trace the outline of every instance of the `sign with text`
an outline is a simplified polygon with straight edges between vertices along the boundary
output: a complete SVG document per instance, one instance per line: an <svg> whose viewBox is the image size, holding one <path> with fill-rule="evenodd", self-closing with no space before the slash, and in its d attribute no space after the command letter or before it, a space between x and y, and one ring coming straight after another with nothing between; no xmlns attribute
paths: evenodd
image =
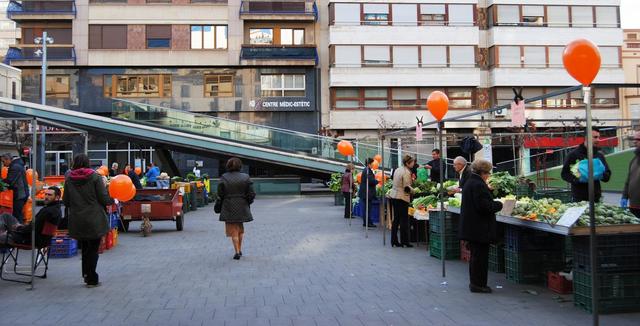
<svg viewBox="0 0 640 326"><path fill-rule="evenodd" d="M252 100L250 102L250 107L258 111L314 111L315 107L313 106L311 101L304 98L286 98L267 98Z"/></svg>
<svg viewBox="0 0 640 326"><path fill-rule="evenodd" d="M570 227L579 219L589 206L582 206L580 207L572 207L567 209L566 211L556 224L561 226Z"/></svg>

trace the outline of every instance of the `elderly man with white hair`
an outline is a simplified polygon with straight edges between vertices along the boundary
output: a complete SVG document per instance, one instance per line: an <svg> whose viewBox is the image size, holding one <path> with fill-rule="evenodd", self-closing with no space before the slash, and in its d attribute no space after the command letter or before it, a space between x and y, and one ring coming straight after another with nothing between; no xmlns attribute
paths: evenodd
<svg viewBox="0 0 640 326"><path fill-rule="evenodd" d="M467 161L464 157L460 156L459 156L454 159L453 165L455 170L459 175L459 183L460 191L459 189L460 192L464 184L471 174L471 172L467 165Z"/></svg>

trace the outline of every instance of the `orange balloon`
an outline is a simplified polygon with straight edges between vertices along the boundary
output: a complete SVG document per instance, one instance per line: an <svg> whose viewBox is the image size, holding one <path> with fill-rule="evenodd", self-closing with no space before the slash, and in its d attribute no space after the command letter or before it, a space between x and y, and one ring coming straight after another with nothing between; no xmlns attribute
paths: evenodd
<svg viewBox="0 0 640 326"><path fill-rule="evenodd" d="M371 167L373 170L377 170L379 168L379 164L381 164L377 161L375 160L371 163Z"/></svg>
<svg viewBox="0 0 640 326"><path fill-rule="evenodd" d="M135 167L134 171L136 175L140 175L142 171L140 167Z"/></svg>
<svg viewBox="0 0 640 326"><path fill-rule="evenodd" d="M27 169L26 171L26 175L27 183L31 186L33 182L34 174L34 173L33 169ZM38 178L38 174L36 170L35 175L35 179L37 180Z"/></svg>
<svg viewBox="0 0 640 326"><path fill-rule="evenodd" d="M134 185L132 184L128 194L127 193L125 197L119 198L120 201L125 202L130 200L134 198L136 194L136 190L137 191Z"/></svg>
<svg viewBox="0 0 640 326"><path fill-rule="evenodd" d="M447 95L440 91L433 91L429 96L427 100L427 106L429 110L432 115L437 121L441 121L444 117L448 111L449 101Z"/></svg>
<svg viewBox="0 0 640 326"><path fill-rule="evenodd" d="M350 141L344 140L342 140L338 143L337 148L339 153L345 156L350 156L354 154L354 150L353 146Z"/></svg>
<svg viewBox="0 0 640 326"><path fill-rule="evenodd" d="M1 173L1 177L2 179L6 179L8 175L8 167L4 166L6 167L2 167Z"/></svg>
<svg viewBox="0 0 640 326"><path fill-rule="evenodd" d="M108 168L107 167L103 165L96 169L96 172L102 176L108 176L109 174Z"/></svg>
<svg viewBox="0 0 640 326"><path fill-rule="evenodd" d="M374 157L374 160L378 162L378 163L382 163L382 156L380 154L376 154Z"/></svg>
<svg viewBox="0 0 640 326"><path fill-rule="evenodd" d="M109 193L112 198L115 198L121 201L126 201L132 198L127 198L130 196L131 188L133 184L130 178L125 175L121 174L114 177L110 180L109 187Z"/></svg>
<svg viewBox="0 0 640 326"><path fill-rule="evenodd" d="M601 57L597 46L592 42L586 39L578 39L569 43L565 48L563 52L563 64L565 68L570 75L584 86L589 86L598 74L601 64Z"/></svg>
<svg viewBox="0 0 640 326"><path fill-rule="evenodd" d="M362 179L362 172L359 172L356 176L357 183L361 183Z"/></svg>
<svg viewBox="0 0 640 326"><path fill-rule="evenodd" d="M385 182L388 180L388 176L384 175L383 174L381 170L380 172L376 173L375 178L378 182L382 183L384 179L384 183Z"/></svg>

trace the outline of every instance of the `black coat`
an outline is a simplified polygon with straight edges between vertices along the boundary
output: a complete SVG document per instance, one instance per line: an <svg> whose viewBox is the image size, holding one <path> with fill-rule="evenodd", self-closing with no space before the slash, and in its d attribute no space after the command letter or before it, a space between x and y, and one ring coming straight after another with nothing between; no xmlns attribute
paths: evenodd
<svg viewBox="0 0 640 326"><path fill-rule="evenodd" d="M462 193L462 199L459 230L459 239L469 241L483 243L494 243L497 239L497 230L496 213L502 209L502 203L493 200L493 197L485 181L478 175L473 173L465 182Z"/></svg>
<svg viewBox="0 0 640 326"><path fill-rule="evenodd" d="M471 170L471 168L468 164L463 171L460 177L459 182L459 187L462 188L467 180L469 179L472 173Z"/></svg>
<svg viewBox="0 0 640 326"><path fill-rule="evenodd" d="M248 174L237 172L229 172L222 175L217 188L217 195L222 201L220 216L220 221L232 223L238 223L249 222L253 220L252 214L250 208L250 204L252 204L256 195L253 189L252 182Z"/></svg>
<svg viewBox="0 0 640 326"><path fill-rule="evenodd" d="M26 179L26 172L24 164L22 158L14 158L8 168L7 178L5 180L11 190L13 190L13 197L18 200L26 198L29 196L29 190L28 185Z"/></svg>
<svg viewBox="0 0 640 326"><path fill-rule="evenodd" d="M128 173L129 178L131 179L133 184L137 190L143 189L142 185L141 184L139 176L136 174L134 170L129 170Z"/></svg>
<svg viewBox="0 0 640 326"><path fill-rule="evenodd" d="M588 183L582 183L572 174L570 169L572 165L579 161L587 158L587 148L582 144L568 154L564 162L561 174L562 179L571 184L571 188L574 201L588 201ZM601 152L594 149L594 159L599 158L606 168L602 178L602 182L609 182L611 175L611 171L604 156ZM596 202L600 200L602 194L600 181L594 181L594 198Z"/></svg>
<svg viewBox="0 0 640 326"><path fill-rule="evenodd" d="M373 200L376 196L376 186L378 183L373 172L370 168L365 168L362 174L361 181L358 193L358 197L365 201L368 195L369 200ZM368 190L366 189L368 185Z"/></svg>

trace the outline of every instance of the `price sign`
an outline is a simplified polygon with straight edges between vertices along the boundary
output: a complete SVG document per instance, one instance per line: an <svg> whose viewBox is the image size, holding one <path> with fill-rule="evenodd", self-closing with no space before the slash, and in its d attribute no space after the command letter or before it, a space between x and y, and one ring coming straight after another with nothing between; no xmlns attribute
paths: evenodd
<svg viewBox="0 0 640 326"><path fill-rule="evenodd" d="M511 216L516 204L516 200L512 199L508 199L503 203L503 207L499 214L505 216Z"/></svg>
<svg viewBox="0 0 640 326"><path fill-rule="evenodd" d="M561 226L570 227L579 219L589 206L582 206L580 207L572 207L568 209L567 210L556 224Z"/></svg>

